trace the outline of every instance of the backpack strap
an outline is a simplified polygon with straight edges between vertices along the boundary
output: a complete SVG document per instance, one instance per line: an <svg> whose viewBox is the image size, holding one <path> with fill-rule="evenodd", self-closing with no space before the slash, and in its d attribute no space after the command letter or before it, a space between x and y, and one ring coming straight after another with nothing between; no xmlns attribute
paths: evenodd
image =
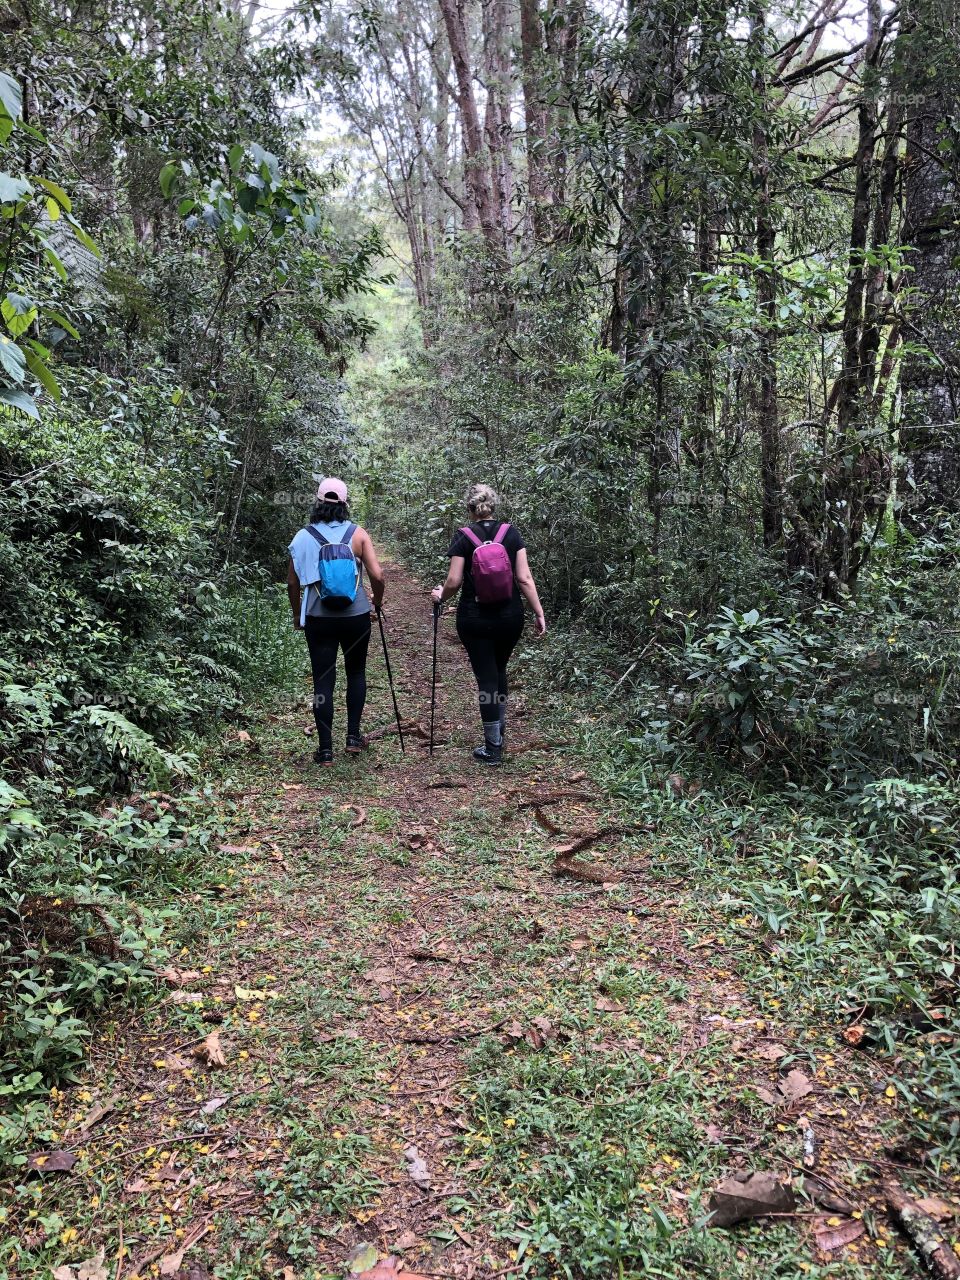
<svg viewBox="0 0 960 1280"><path fill-rule="evenodd" d="M330 545L329 540L324 537L320 532L311 525L305 526L305 531L312 536L323 546Z"/></svg>
<svg viewBox="0 0 960 1280"><path fill-rule="evenodd" d="M474 545L475 547L479 547L483 545L482 541L468 526L464 526L460 530Z"/></svg>
<svg viewBox="0 0 960 1280"><path fill-rule="evenodd" d="M356 524L348 524L348 527L340 539L340 545L349 545L357 528Z"/></svg>
<svg viewBox="0 0 960 1280"><path fill-rule="evenodd" d="M501 544L510 528L509 523L502 523L493 539L493 543Z"/></svg>

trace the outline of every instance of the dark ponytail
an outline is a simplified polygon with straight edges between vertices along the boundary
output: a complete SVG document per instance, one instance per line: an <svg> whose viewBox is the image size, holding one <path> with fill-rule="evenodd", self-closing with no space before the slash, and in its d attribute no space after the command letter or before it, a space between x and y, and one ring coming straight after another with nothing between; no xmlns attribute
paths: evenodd
<svg viewBox="0 0 960 1280"><path fill-rule="evenodd" d="M316 500L310 515L310 523L329 523L349 520L349 512L347 504L343 502L324 500Z"/></svg>

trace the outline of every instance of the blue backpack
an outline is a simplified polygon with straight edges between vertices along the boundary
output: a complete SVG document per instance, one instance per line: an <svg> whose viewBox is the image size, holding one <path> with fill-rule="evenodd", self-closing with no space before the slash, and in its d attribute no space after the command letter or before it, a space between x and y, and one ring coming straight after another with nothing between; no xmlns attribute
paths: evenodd
<svg viewBox="0 0 960 1280"><path fill-rule="evenodd" d="M350 543L357 526L350 523L338 543L332 543L311 525L305 529L320 543L318 574L318 581L314 585L318 591L321 603L331 610L345 610L355 601L359 582L359 571Z"/></svg>

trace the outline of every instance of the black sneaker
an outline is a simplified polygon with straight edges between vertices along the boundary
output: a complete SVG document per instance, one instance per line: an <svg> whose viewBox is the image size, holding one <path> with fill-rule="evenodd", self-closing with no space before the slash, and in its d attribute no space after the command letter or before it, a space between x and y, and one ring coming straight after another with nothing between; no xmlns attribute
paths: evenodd
<svg viewBox="0 0 960 1280"><path fill-rule="evenodd" d="M346 738L345 750L347 754L355 755L360 753L366 748L367 744L366 740L360 734L354 735L348 734Z"/></svg>
<svg viewBox="0 0 960 1280"><path fill-rule="evenodd" d="M486 743L482 746L474 749L473 753L474 759L481 763L491 765L500 765L502 762L503 750L502 745L495 745Z"/></svg>
<svg viewBox="0 0 960 1280"><path fill-rule="evenodd" d="M313 761L319 765L324 765L329 766L333 764L333 753L332 748L319 748L314 752Z"/></svg>

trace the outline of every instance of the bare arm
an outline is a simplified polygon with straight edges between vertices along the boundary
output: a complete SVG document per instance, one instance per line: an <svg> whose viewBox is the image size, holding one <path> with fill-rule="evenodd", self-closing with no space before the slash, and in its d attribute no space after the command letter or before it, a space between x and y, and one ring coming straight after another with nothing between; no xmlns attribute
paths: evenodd
<svg viewBox="0 0 960 1280"><path fill-rule="evenodd" d="M366 570L370 584L374 608L379 611L382 604L385 588L385 578L371 539L368 533L363 528L358 528L355 535L358 543L355 554L358 554Z"/></svg>
<svg viewBox="0 0 960 1280"><path fill-rule="evenodd" d="M533 576L529 566L526 549L522 548L517 552L515 570L516 581L521 592L534 614L537 633L543 635L546 631L546 621Z"/></svg>
<svg viewBox="0 0 960 1280"><path fill-rule="evenodd" d="M292 557L288 560L287 581L287 593L293 616L294 627L301 630L300 616L301 608L301 589L299 579L293 564Z"/></svg>
<svg viewBox="0 0 960 1280"><path fill-rule="evenodd" d="M465 560L464 556L453 556L450 560L450 564L447 576L442 586L435 587L431 593L434 603L438 604L451 597L457 593L462 585L464 573Z"/></svg>

